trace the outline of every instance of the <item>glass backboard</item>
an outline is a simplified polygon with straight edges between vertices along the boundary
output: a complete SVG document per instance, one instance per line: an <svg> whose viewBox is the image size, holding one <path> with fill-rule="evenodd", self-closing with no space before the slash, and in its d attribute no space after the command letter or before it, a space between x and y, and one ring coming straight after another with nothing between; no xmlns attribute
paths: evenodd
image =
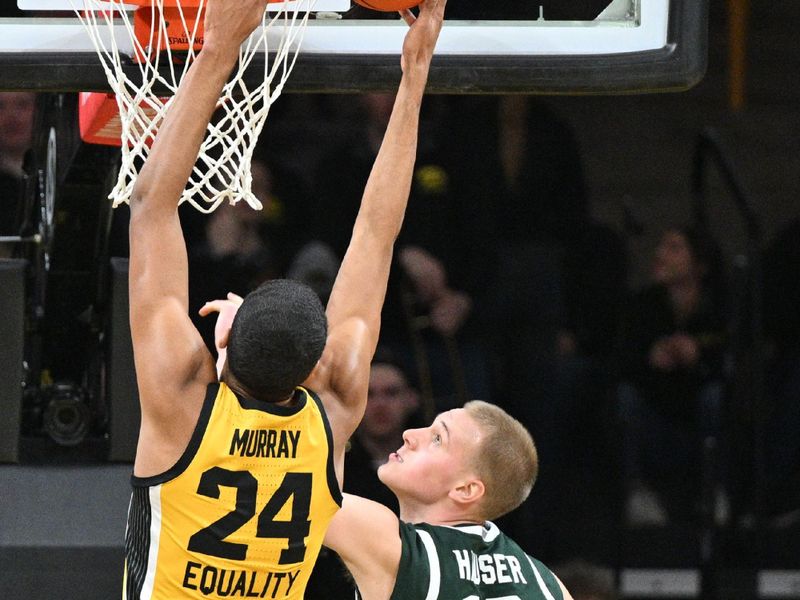
<svg viewBox="0 0 800 600"><path fill-rule="evenodd" d="M708 0L513 0L474 3L451 0L429 79L429 92L445 93L613 94L685 90L700 81L706 69ZM294 70L285 91L304 92L356 92L393 89L399 80L399 52L406 26L396 15L373 12L344 0L317 0ZM79 91L106 91L106 79L89 38L73 12L70 0L18 0L17 11L5 11L0 19L0 89ZM133 48L120 46L121 53L131 55ZM80 7L84 0L72 0ZM254 78L260 68L255 64Z"/></svg>

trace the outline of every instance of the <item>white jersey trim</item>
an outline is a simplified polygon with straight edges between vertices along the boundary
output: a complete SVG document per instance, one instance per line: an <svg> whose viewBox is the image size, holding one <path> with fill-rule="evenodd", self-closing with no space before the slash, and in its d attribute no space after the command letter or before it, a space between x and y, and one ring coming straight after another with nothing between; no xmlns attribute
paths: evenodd
<svg viewBox="0 0 800 600"><path fill-rule="evenodd" d="M160 538L162 517L160 497L161 485L152 486L148 491L150 506L150 527L148 559L147 564L147 569L141 593L141 600L151 600L154 587L157 562Z"/></svg>
<svg viewBox="0 0 800 600"><path fill-rule="evenodd" d="M553 596L547 587L538 569L529 556L528 555L528 560L532 568L538 584L543 594L547 600L555 600Z"/></svg>
<svg viewBox="0 0 800 600"><path fill-rule="evenodd" d="M417 529L416 532L420 538L425 548L428 557L429 565L429 571L430 575L429 580L428 591L425 600L436 600L439 595L441 580L441 574L439 560L434 541L428 532Z"/></svg>
<svg viewBox="0 0 800 600"><path fill-rule="evenodd" d="M487 521L482 525L456 526L445 526L450 529L478 536L482 538L485 542L490 543L494 541L500 534L499 528L491 521Z"/></svg>

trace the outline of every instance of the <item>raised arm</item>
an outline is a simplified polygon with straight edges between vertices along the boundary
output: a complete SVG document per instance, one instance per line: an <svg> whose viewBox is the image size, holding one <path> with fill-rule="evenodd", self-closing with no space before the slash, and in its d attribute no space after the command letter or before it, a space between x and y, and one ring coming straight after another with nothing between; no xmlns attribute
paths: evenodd
<svg viewBox="0 0 800 600"><path fill-rule="evenodd" d="M186 249L177 212L178 202L195 162L208 123L215 109L223 87L237 59L239 46L260 22L267 0L209 0L206 7L204 47L184 78L160 128L149 156L137 179L130 201L130 321L142 415L142 423L135 467L136 474L144 476L157 473L171 466L186 446L197 418L207 384L215 379L213 360L188 316L188 265Z"/></svg>
<svg viewBox="0 0 800 600"><path fill-rule="evenodd" d="M445 0L428 0L421 5L417 20L408 10L401 13L410 26L404 42L401 61L402 77L384 138L366 185L350 243L333 288L327 307L329 330L328 342L319 366L308 382L309 386L320 391L332 426L337 455L337 470L341 465L345 443L357 426L363 414L367 393L369 365L377 344L380 326L380 316L385 296L394 243L402 225L410 189L417 148L419 114L433 52L442 24Z"/></svg>

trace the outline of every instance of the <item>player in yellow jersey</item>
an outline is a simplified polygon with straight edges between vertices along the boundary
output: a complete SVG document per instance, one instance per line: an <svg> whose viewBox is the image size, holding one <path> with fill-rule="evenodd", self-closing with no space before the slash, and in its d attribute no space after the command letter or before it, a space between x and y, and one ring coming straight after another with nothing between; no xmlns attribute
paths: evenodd
<svg viewBox="0 0 800 600"><path fill-rule="evenodd" d="M219 384L211 356L188 317L188 275L186 251L177 212L178 199L191 172L208 122L243 42L260 22L266 5L266 0L207 0L204 47L183 80L130 198L130 318L142 415L126 537L125 595L128 599L301 598L327 526L339 506L345 443L360 421L366 402L370 361L375 350L394 241L402 225L417 147L419 112L433 51L442 24L442 12L423 5L417 22L408 10L402 15L410 25L401 57L402 79L385 137L365 190L349 246L325 311L309 288L290 281L268 282L246 297L233 322Z"/></svg>

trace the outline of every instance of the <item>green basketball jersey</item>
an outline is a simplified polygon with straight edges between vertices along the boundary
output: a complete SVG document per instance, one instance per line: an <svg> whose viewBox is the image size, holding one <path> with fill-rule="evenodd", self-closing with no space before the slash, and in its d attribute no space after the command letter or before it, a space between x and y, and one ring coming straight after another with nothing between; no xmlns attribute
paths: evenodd
<svg viewBox="0 0 800 600"><path fill-rule="evenodd" d="M396 584L390 600L564 600L560 587L553 573L540 562L530 557L511 539L503 534L494 523L487 522L483 525L440 526L401 523L402 554Z"/></svg>

